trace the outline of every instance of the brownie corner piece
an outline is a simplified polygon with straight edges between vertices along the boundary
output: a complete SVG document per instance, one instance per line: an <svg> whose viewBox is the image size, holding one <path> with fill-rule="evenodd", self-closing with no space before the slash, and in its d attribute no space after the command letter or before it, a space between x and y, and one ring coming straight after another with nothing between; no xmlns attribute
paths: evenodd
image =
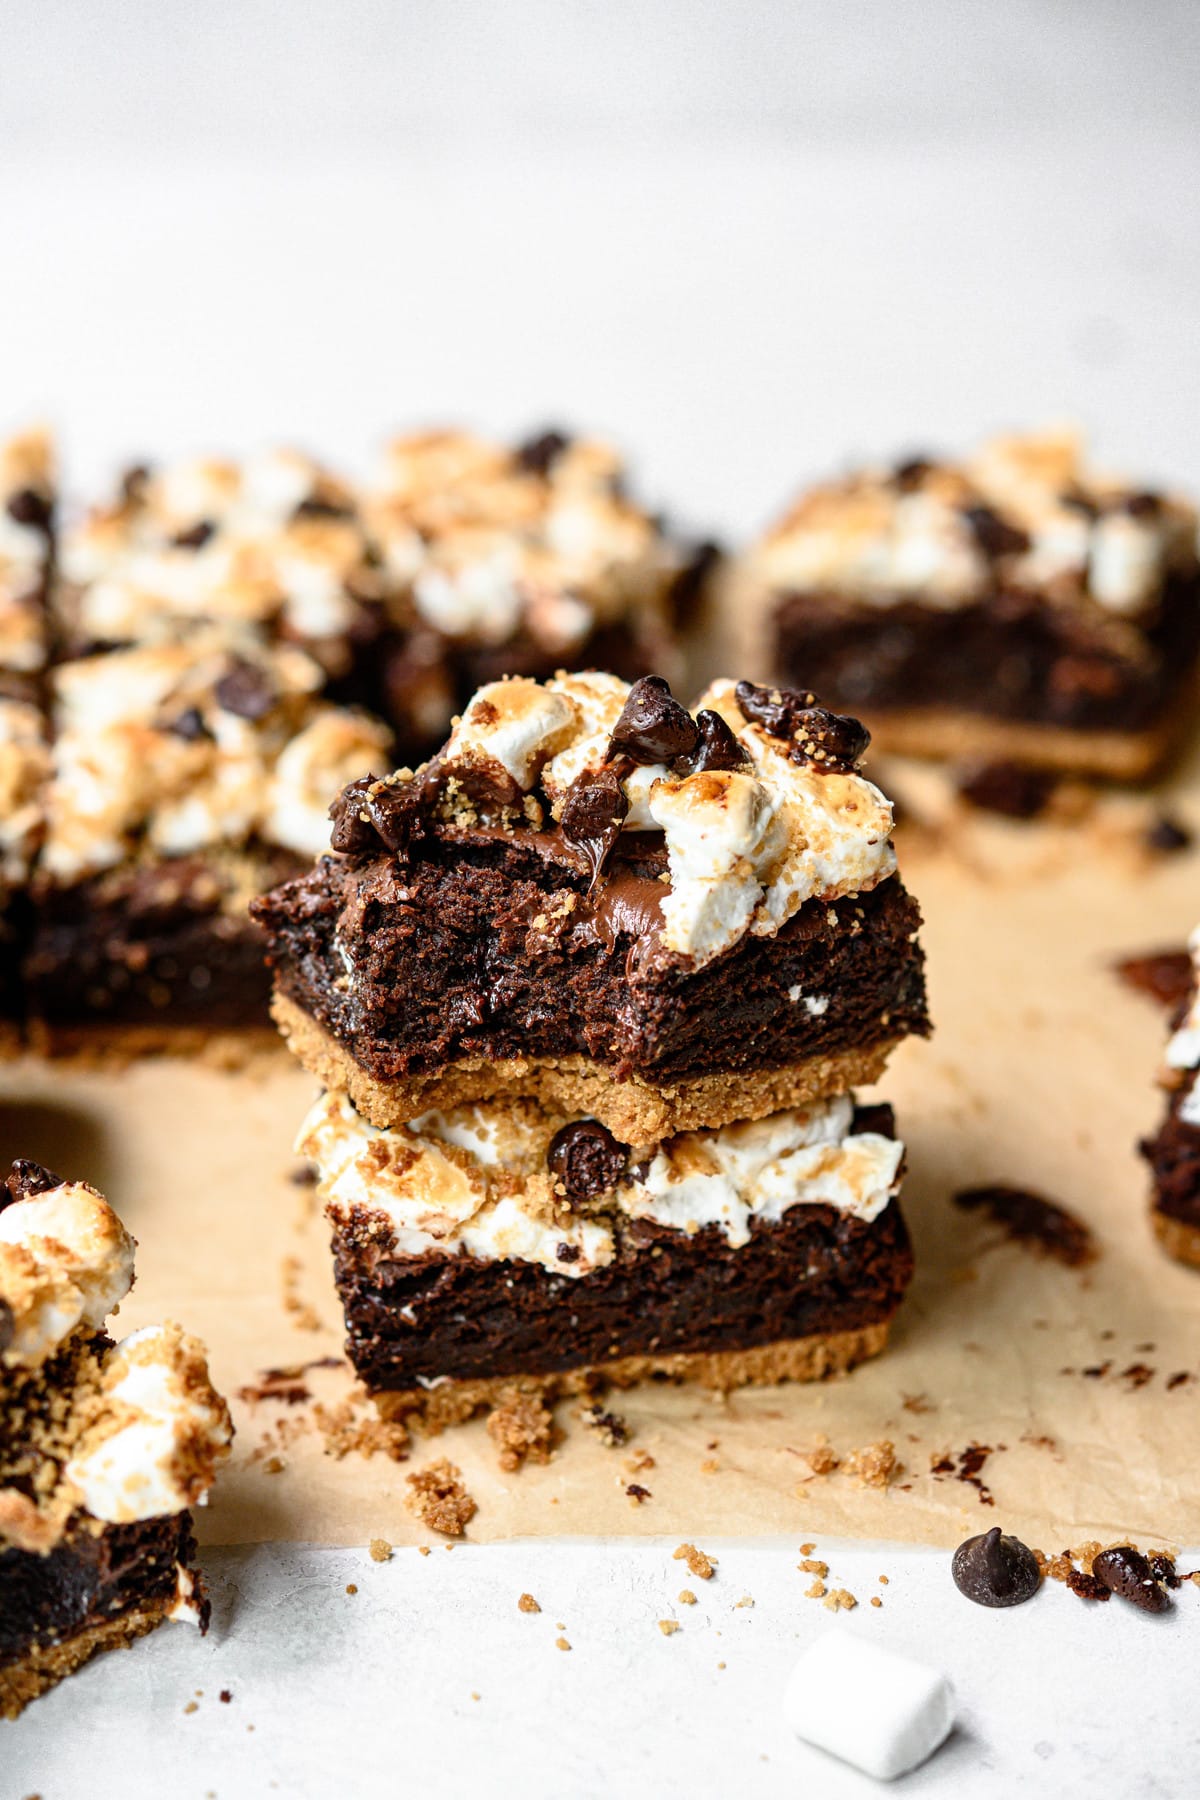
<svg viewBox="0 0 1200 1800"><path fill-rule="evenodd" d="M300 1058L329 1086L346 1089L375 1124L389 1125L425 1110L520 1091L561 1110L591 1113L628 1137L760 1116L877 1078L890 1048L905 1035L928 1032L918 910L896 873L890 803L858 770L868 736L854 720L829 713L809 694L718 681L689 713L657 677L632 684L591 673L489 684L472 699L445 748L420 770L351 786L335 806L334 853L254 905L276 977L276 1015Z"/></svg>
<svg viewBox="0 0 1200 1800"><path fill-rule="evenodd" d="M1196 552L1196 510L1190 501L1099 474L1086 463L1076 434L1046 432L996 439L959 464L918 456L886 468L869 468L807 492L747 556L743 575L748 603L769 617L780 678L804 677L832 703L863 714L886 749L950 759L1006 760L1123 780L1144 779L1169 759L1192 723L1200 643L1200 580Z"/></svg>
<svg viewBox="0 0 1200 1800"><path fill-rule="evenodd" d="M228 1409L211 1385L202 1346L172 1325L144 1327L114 1344L104 1326L132 1285L134 1243L103 1197L82 1181L70 1181L30 1160L19 1160L0 1187L0 1718L16 1718L26 1705L99 1652L127 1644L167 1619L189 1619L206 1628L209 1607L196 1559L190 1508L204 1498L233 1435Z"/></svg>
<svg viewBox="0 0 1200 1800"><path fill-rule="evenodd" d="M1156 1133L1141 1142L1140 1149L1150 1167L1152 1184L1151 1211L1153 1227L1164 1249L1178 1261L1200 1268L1200 990L1197 979L1200 968L1200 927L1188 940L1193 964L1192 990L1177 1011L1166 1051L1163 1081L1167 1094L1164 1114Z"/></svg>

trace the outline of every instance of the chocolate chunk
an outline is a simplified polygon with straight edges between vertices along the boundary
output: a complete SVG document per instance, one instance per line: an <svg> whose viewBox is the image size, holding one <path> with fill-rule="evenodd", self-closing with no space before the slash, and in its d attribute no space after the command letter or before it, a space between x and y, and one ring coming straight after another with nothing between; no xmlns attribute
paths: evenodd
<svg viewBox="0 0 1200 1800"><path fill-rule="evenodd" d="M698 741L690 762L690 772L739 770L752 765L751 757L722 716L705 708L696 717Z"/></svg>
<svg viewBox="0 0 1200 1800"><path fill-rule="evenodd" d="M689 713L672 697L668 683L661 676L644 676L634 683L612 733L607 754L610 761L624 756L637 765L668 763L679 757L689 756L695 749L698 739L697 725Z"/></svg>
<svg viewBox="0 0 1200 1800"><path fill-rule="evenodd" d="M618 1143L606 1127L594 1120L581 1120L562 1127L553 1137L547 1150L547 1164L564 1189L568 1203L593 1198L615 1186L625 1173L628 1160L628 1148Z"/></svg>
<svg viewBox="0 0 1200 1800"><path fill-rule="evenodd" d="M1032 1192L1002 1185L963 1190L953 1195L953 1203L962 1210L982 1210L1014 1241L1032 1245L1044 1254L1069 1266L1080 1267L1094 1260L1097 1252L1088 1226L1064 1208Z"/></svg>
<svg viewBox="0 0 1200 1800"><path fill-rule="evenodd" d="M1030 539L1024 531L1011 525L990 507L979 505L963 508L963 515L984 555L992 560L1009 555L1022 554L1030 548Z"/></svg>
<svg viewBox="0 0 1200 1800"><path fill-rule="evenodd" d="M52 520L52 503L48 496L36 489L24 488L15 492L8 498L6 509L9 515L17 524L30 527L48 534Z"/></svg>
<svg viewBox="0 0 1200 1800"><path fill-rule="evenodd" d="M0 1355L11 1345L15 1334L15 1318L11 1307L7 1301L0 1299Z"/></svg>
<svg viewBox="0 0 1200 1800"><path fill-rule="evenodd" d="M562 1263L571 1264L578 1262L581 1253L579 1247L565 1242L559 1242L556 1247L556 1260Z"/></svg>
<svg viewBox="0 0 1200 1800"><path fill-rule="evenodd" d="M972 766L960 775L958 785L959 794L975 807L1012 818L1031 819L1043 812L1056 789L1058 778L1053 772L1011 762L996 762Z"/></svg>
<svg viewBox="0 0 1200 1800"><path fill-rule="evenodd" d="M279 696L268 674L257 665L240 658L234 658L228 672L216 683L215 694L217 702L224 710L251 721L260 720L271 712Z"/></svg>
<svg viewBox="0 0 1200 1800"><path fill-rule="evenodd" d="M1155 852L1172 853L1188 849L1193 841L1191 832L1176 819L1166 814L1160 814L1147 829L1144 840L1147 847Z"/></svg>
<svg viewBox="0 0 1200 1800"><path fill-rule="evenodd" d="M62 1176L29 1159L16 1159L13 1164L4 1184L8 1194L4 1204L24 1200L65 1185Z"/></svg>
<svg viewBox="0 0 1200 1800"><path fill-rule="evenodd" d="M895 1117L893 1107L888 1103L878 1103L858 1105L854 1109L852 1130L856 1134L871 1133L890 1138L895 1138Z"/></svg>
<svg viewBox="0 0 1200 1800"><path fill-rule="evenodd" d="M171 734L189 742L205 739L212 739L213 735L197 707L189 707L167 722L165 729Z"/></svg>
<svg viewBox="0 0 1200 1800"><path fill-rule="evenodd" d="M892 485L901 493L911 492L919 488L935 465L932 458L918 455L907 458L895 466L891 476Z"/></svg>
<svg viewBox="0 0 1200 1800"><path fill-rule="evenodd" d="M571 444L571 436L552 428L522 443L512 452L515 464L524 471L544 477L548 475L555 462Z"/></svg>
<svg viewBox="0 0 1200 1800"><path fill-rule="evenodd" d="M592 862L594 875L598 874L620 832L622 823L629 810L629 803L615 770L602 769L595 772L585 772L572 783L563 806L560 825L564 838L585 850Z"/></svg>
<svg viewBox="0 0 1200 1800"><path fill-rule="evenodd" d="M1163 505L1162 496L1155 492L1147 490L1131 494L1126 497L1123 504L1126 512L1136 518L1155 518L1161 513Z"/></svg>
<svg viewBox="0 0 1200 1800"><path fill-rule="evenodd" d="M956 1549L952 1563L953 1580L961 1593L976 1604L994 1608L1018 1605L1030 1599L1040 1586L1041 1575L1034 1553L1017 1538L1003 1535L997 1526L985 1533L969 1538Z"/></svg>
<svg viewBox="0 0 1200 1800"><path fill-rule="evenodd" d="M811 691L770 688L746 681L738 681L735 690L737 703L745 718L759 724L771 735L785 741L791 740L799 714L818 705L816 697Z"/></svg>
<svg viewBox="0 0 1200 1800"><path fill-rule="evenodd" d="M1120 959L1113 966L1115 971L1127 985L1147 995L1173 1011L1190 995L1193 978L1193 969L1190 954L1184 949L1149 952Z"/></svg>
<svg viewBox="0 0 1200 1800"><path fill-rule="evenodd" d="M773 736L789 744L789 755L797 762L810 764L825 772L852 772L870 744L870 733L857 719L828 711L817 703L816 696L809 691L768 688L744 681L737 684L735 696L745 717L763 726Z"/></svg>
<svg viewBox="0 0 1200 1800"><path fill-rule="evenodd" d="M1166 1552L1154 1552L1147 1558L1151 1574L1155 1580L1174 1590L1181 1586L1181 1578L1177 1572L1174 1557Z"/></svg>
<svg viewBox="0 0 1200 1800"><path fill-rule="evenodd" d="M345 501L311 494L295 506L292 516L293 520L313 519L344 520L354 518L353 508Z"/></svg>
<svg viewBox="0 0 1200 1800"><path fill-rule="evenodd" d="M191 526L177 533L171 541L174 546L179 548L200 549L215 535L216 525L211 520L201 519Z"/></svg>
<svg viewBox="0 0 1200 1800"><path fill-rule="evenodd" d="M1162 1613L1171 1607L1170 1596L1158 1585L1146 1557L1133 1546L1117 1546L1103 1551L1094 1558L1091 1572L1110 1592L1130 1601L1141 1609L1153 1613Z"/></svg>
<svg viewBox="0 0 1200 1800"><path fill-rule="evenodd" d="M366 776L350 783L332 802L329 809L329 816L332 822L331 847L337 852L345 854L362 854L375 852L380 847L380 836L369 816L364 818L364 812L370 813L371 790L377 785L374 777Z"/></svg>

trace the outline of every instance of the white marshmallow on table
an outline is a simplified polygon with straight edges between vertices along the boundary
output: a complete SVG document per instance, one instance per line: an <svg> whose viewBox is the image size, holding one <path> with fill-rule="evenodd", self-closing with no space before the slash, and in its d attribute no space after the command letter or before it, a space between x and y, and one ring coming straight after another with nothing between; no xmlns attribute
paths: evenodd
<svg viewBox="0 0 1200 1800"><path fill-rule="evenodd" d="M783 1696L784 1719L795 1734L881 1780L892 1780L924 1762L946 1738L954 1724L955 1702L952 1684L938 1670L876 1645L856 1634L839 1630L825 1635L807 1649L794 1667Z"/></svg>

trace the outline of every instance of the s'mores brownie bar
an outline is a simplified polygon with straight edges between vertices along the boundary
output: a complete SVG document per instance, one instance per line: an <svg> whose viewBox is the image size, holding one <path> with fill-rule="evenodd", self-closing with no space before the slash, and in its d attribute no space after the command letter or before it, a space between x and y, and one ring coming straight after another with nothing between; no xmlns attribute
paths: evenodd
<svg viewBox="0 0 1200 1800"><path fill-rule="evenodd" d="M529 1102L511 1101L433 1112L383 1132L371 1127L344 1096L326 1094L314 1106L295 1147L314 1162L333 1233L336 1278L345 1311L348 1355L385 1416L419 1415L431 1428L452 1423L519 1390L553 1396L650 1378L690 1378L716 1389L837 1374L880 1350L911 1273L912 1251L896 1197L903 1159L888 1106L860 1108L845 1094L759 1120L629 1145L594 1120L551 1115Z"/></svg>
<svg viewBox="0 0 1200 1800"><path fill-rule="evenodd" d="M1169 1254L1183 1262L1200 1267L1200 926L1188 939L1193 965L1192 990L1177 1014L1166 1051L1163 1083L1169 1094L1165 1116L1156 1134L1139 1146L1152 1171L1152 1220L1157 1236Z"/></svg>
<svg viewBox="0 0 1200 1800"><path fill-rule="evenodd" d="M1073 433L998 438L961 465L923 458L866 470L809 491L747 555L745 603L767 624L770 665L780 679L814 686L830 704L860 713L869 723L879 748L921 755L1007 760L1114 779L1145 779L1167 759L1192 721L1200 637L1197 512L1190 502L1090 470Z"/></svg>
<svg viewBox="0 0 1200 1800"><path fill-rule="evenodd" d="M59 665L52 678L53 741L43 844L31 888L35 917L24 973L31 1032L43 1048L74 1049L100 1040L116 1049L183 1048L214 1030L266 1025L267 982L259 933L247 917L247 901L261 889L304 867L328 837L328 805L347 779L388 768L387 733L377 721L319 699L322 671L297 647L264 648L251 636L235 648L227 633L211 630L159 644L100 654Z"/></svg>
<svg viewBox="0 0 1200 1800"><path fill-rule="evenodd" d="M56 473L52 446L47 433L35 429L0 443L0 696L35 701L48 653L47 591L53 566Z"/></svg>
<svg viewBox="0 0 1200 1800"><path fill-rule="evenodd" d="M475 694L441 752L420 769L351 785L335 805L334 854L254 904L276 976L275 1018L301 1062L380 1128L504 1094L536 1099L548 1111L596 1118L625 1143L656 1142L677 1131L757 1117L876 1079L897 1040L928 1031L917 907L897 877L890 802L856 770L868 736L855 721L826 712L810 695L718 681L691 715L657 676L633 684L594 672L491 683Z"/></svg>
<svg viewBox="0 0 1200 1800"><path fill-rule="evenodd" d="M115 1344L104 1327L133 1284L135 1243L104 1199L85 1183L67 1181L32 1162L18 1161L0 1190L0 1718L14 1718L31 1701L100 1651L125 1646L170 1617L207 1625L209 1604L197 1569L190 1507L202 1502L230 1445L232 1430L226 1404L211 1386L202 1346L174 1325L145 1327Z"/></svg>
<svg viewBox="0 0 1200 1800"><path fill-rule="evenodd" d="M447 734L453 713L484 683L511 673L546 678L560 668L605 667L629 679L654 669L676 668L673 632L702 585L712 548L687 548L668 537L661 522L628 497L622 460L608 444L551 431L514 447L455 430L398 437L387 449L381 474L366 503L366 516L390 592L389 608L398 633L387 656L388 713L399 733L406 718L425 726L409 738L427 754Z"/></svg>

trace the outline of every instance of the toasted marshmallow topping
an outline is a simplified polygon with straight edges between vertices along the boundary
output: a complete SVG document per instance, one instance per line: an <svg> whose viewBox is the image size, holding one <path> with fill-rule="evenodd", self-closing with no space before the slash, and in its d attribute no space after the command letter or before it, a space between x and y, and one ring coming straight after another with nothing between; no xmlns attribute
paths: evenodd
<svg viewBox="0 0 1200 1800"><path fill-rule="evenodd" d="M524 632L547 654L569 656L596 626L631 614L639 630L650 622L660 629L666 590L681 569L680 559L653 518L623 496L621 463L609 446L585 440L548 442L533 451L512 450L464 433L445 431L401 437L388 448L380 480L365 509L389 577L409 594L419 618L444 637L501 644Z"/></svg>
<svg viewBox="0 0 1200 1800"><path fill-rule="evenodd" d="M0 1296L10 1327L0 1331L0 1367L39 1365L81 1324L98 1330L130 1290L133 1278L135 1243L101 1195L85 1183L67 1183L9 1204L0 1211Z"/></svg>
<svg viewBox="0 0 1200 1800"><path fill-rule="evenodd" d="M997 438L961 465L917 462L894 469L869 469L807 492L751 553L747 564L752 575L778 591L834 593L884 607L910 598L931 607L956 608L976 602L997 584L1030 589L1058 603L1089 599L1109 613L1137 620L1153 616L1164 580L1173 569L1195 566L1197 517L1194 505L1180 498L1150 495L1087 468L1077 434L1063 431Z"/></svg>
<svg viewBox="0 0 1200 1800"><path fill-rule="evenodd" d="M200 1502L209 1489L218 1462L226 1455L233 1435L227 1406L211 1385L202 1347L174 1326L144 1328L123 1340L105 1365L102 1389L78 1452L68 1464L64 1473L90 1514L108 1523L124 1523L174 1514Z"/></svg>
<svg viewBox="0 0 1200 1800"><path fill-rule="evenodd" d="M313 698L322 680L317 664L293 646L269 651L247 638L233 654L226 635L203 632L183 639L94 656L61 666L54 676L55 738L51 781L45 795L47 826L41 869L57 881L72 882L123 862L143 844L160 856L184 855L216 846L238 847L256 838L315 857L328 843L327 807L347 781L386 767L387 732L377 722Z"/></svg>
<svg viewBox="0 0 1200 1800"><path fill-rule="evenodd" d="M34 853L40 841L44 823L44 790L51 765L40 712L31 704L0 698L0 880L19 884L27 878Z"/></svg>
<svg viewBox="0 0 1200 1800"><path fill-rule="evenodd" d="M44 667L47 649L39 604L49 559L49 538L38 518L39 511L52 507L56 476L53 448L48 433L35 429L0 444L0 669L28 675Z"/></svg>
<svg viewBox="0 0 1200 1800"><path fill-rule="evenodd" d="M880 790L856 772L827 769L794 754L792 745L742 713L732 680L716 682L697 705L721 714L749 759L744 769L673 773L665 764L644 763L625 770L620 781L628 806L621 830L662 829L669 859L670 889L663 900L663 945L700 968L747 934L772 936L810 899L834 900L872 888L895 872L892 807ZM470 787L475 777L489 774L500 795L511 785L534 806L533 821L561 817L572 785L600 769L630 688L615 677L591 673L559 676L544 684L522 677L489 684L477 692L436 764L443 778Z"/></svg>
<svg viewBox="0 0 1200 1800"><path fill-rule="evenodd" d="M131 480L115 504L96 510L63 538L60 560L63 577L74 590L70 598L71 627L83 641L113 644L144 640L157 629L184 622L279 623L287 634L308 641L343 635L358 616L357 592L375 589L367 544L350 490L312 461L295 451L279 450L241 464L195 458Z"/></svg>
<svg viewBox="0 0 1200 1800"><path fill-rule="evenodd" d="M553 1273L576 1280L612 1260L622 1222L643 1219L690 1234L714 1225L734 1248L749 1243L753 1221L775 1222L796 1205L825 1205L868 1221L878 1216L897 1189L903 1146L879 1134L852 1132L853 1101L847 1096L780 1113L765 1121L681 1134L661 1145L631 1149L623 1178L582 1205L567 1206L546 1158L552 1139L564 1122L530 1107L494 1104L423 1115L406 1126L380 1132L362 1119L343 1095L323 1094L301 1128L295 1150L317 1163L320 1192L334 1225L364 1232L386 1258L440 1253L537 1263Z"/></svg>

